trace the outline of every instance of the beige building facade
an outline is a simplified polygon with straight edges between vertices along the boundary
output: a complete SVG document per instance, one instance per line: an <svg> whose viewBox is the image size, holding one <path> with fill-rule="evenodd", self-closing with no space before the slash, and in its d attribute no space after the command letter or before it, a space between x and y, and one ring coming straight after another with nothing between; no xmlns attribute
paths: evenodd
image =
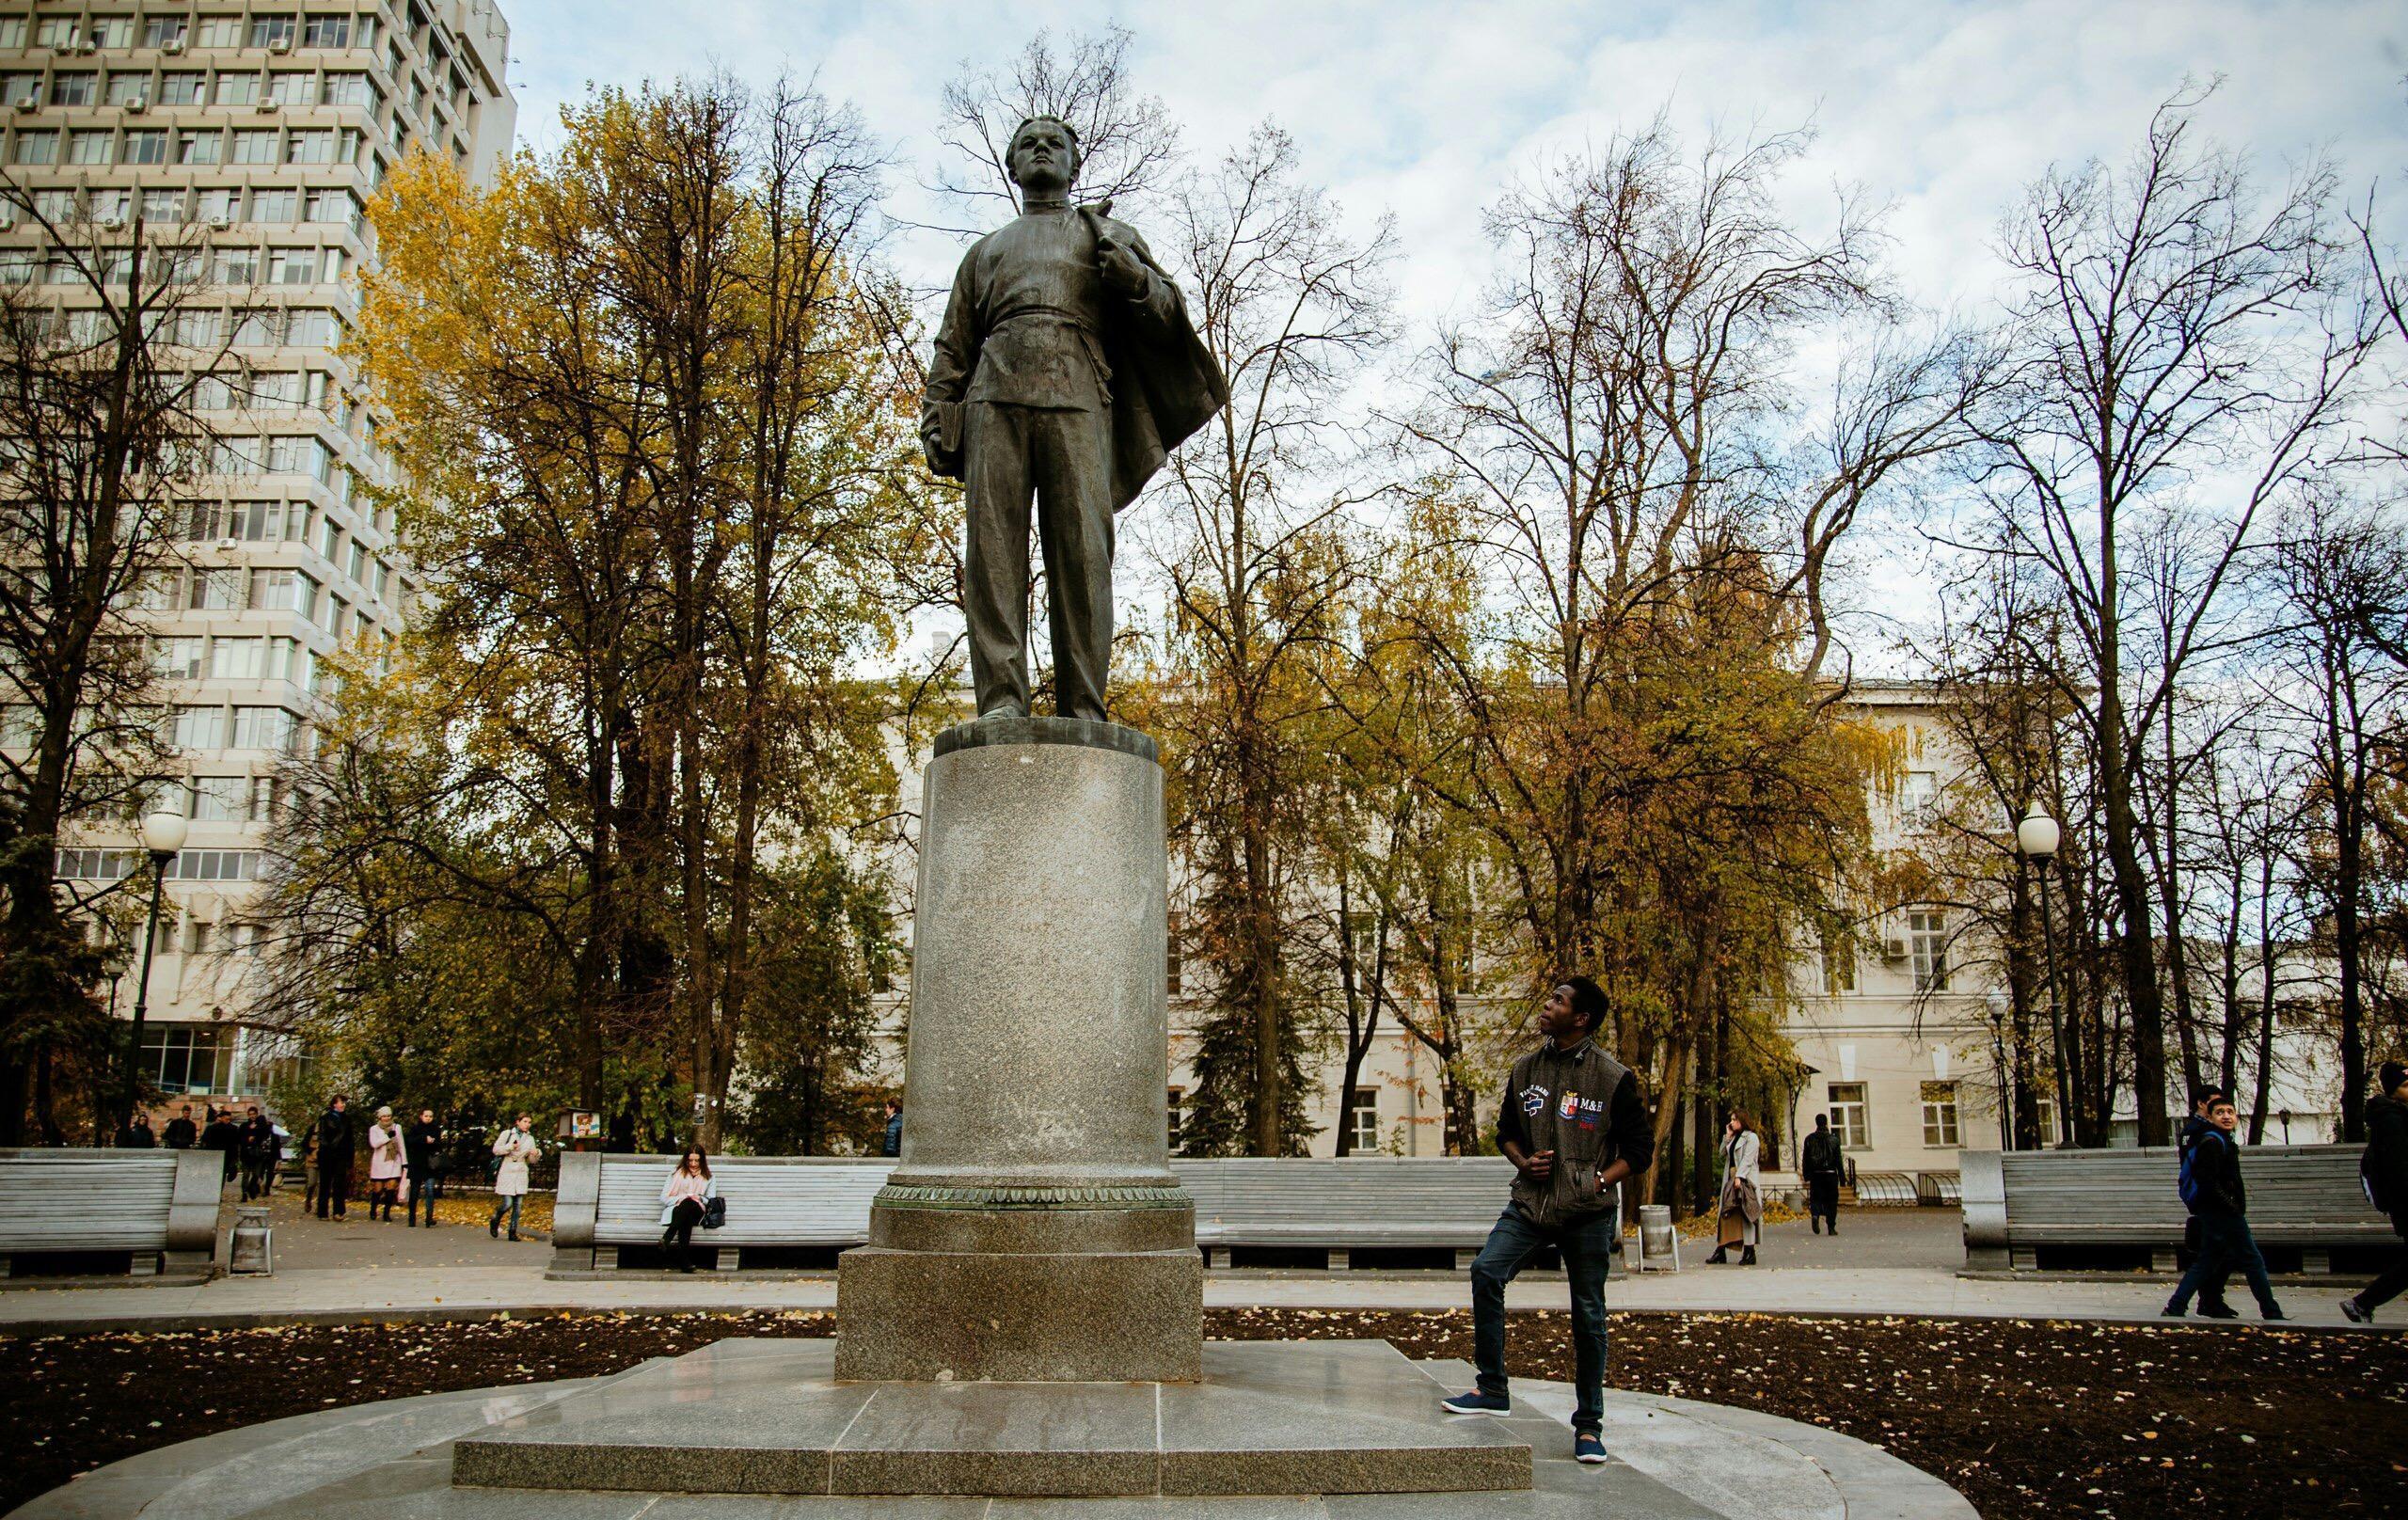
<svg viewBox="0 0 2408 1520"><path fill-rule="evenodd" d="M384 479L373 425L336 349L356 315L353 276L375 256L366 202L406 152L442 153L475 181L491 177L511 147L516 107L506 84L509 27L494 0L387 0L343 4L0 3L0 160L55 223L85 225L100 242L135 226L195 251L192 276L200 288L183 337L198 351L224 347L231 362L203 398L222 436L194 499L176 515L174 564L143 591L142 612L166 709L162 725L182 759L179 804L192 820L186 846L169 867L142 1056L147 1075L170 1094L202 1099L261 1089L278 1048L243 1025L240 986L260 935L246 914L277 809L277 762L308 746L325 660L341 645L373 647L405 623L413 581L388 514L375 512L360 483ZM0 230L0 278L50 287L71 327L97 303L47 251L39 220L18 214ZM89 831L59 851L58 875L93 887L149 868L132 831ZM136 970L111 990L118 1013L131 1014Z"/></svg>

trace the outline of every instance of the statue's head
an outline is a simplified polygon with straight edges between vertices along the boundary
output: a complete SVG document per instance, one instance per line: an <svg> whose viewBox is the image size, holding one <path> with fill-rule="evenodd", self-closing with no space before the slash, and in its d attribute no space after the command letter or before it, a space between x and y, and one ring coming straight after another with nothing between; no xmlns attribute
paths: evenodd
<svg viewBox="0 0 2408 1520"><path fill-rule="evenodd" d="M1006 150L1006 166L1013 182L1025 193L1063 194L1075 180L1082 159L1076 130L1059 117L1039 115L1024 119L1015 129Z"/></svg>

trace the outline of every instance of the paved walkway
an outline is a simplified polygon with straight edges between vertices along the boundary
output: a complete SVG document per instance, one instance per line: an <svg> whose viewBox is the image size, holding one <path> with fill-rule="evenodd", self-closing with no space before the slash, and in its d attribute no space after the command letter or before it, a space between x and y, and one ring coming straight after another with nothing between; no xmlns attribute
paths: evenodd
<svg viewBox="0 0 2408 1520"><path fill-rule="evenodd" d="M584 1281L547 1281L547 1242L494 1243L476 1226L411 1230L401 1224L368 1223L357 1208L344 1225L301 1218L287 1205L277 1214L278 1272L271 1277L225 1277L194 1286L20 1288L0 1293L0 1332L76 1328L165 1328L394 1318L481 1318L496 1313L832 1310L837 1288L832 1275L772 1278L737 1275L632 1274ZM1767 1228L1757 1268L1703 1265L1700 1243L1682 1242L1683 1272L1637 1275L1608 1289L1617 1310L2155 1321L2169 1286L2143 1277L2078 1280L1973 1280L1957 1275L1953 1211L1868 1211L1845 1213L1839 1240L1810 1235L1802 1223ZM1371 1272L1296 1273L1241 1271L1208 1275L1204 1299L1211 1307L1435 1310L1467 1307L1467 1286L1458 1274ZM2337 1307L2344 1287L2290 1283L2278 1290L2292 1319L2306 1327L2348 1327ZM1511 1308L1563 1307L1566 1300L1560 1276L1532 1275L1508 1290ZM2395 1306L2384 1319L2396 1331L2408 1318Z"/></svg>

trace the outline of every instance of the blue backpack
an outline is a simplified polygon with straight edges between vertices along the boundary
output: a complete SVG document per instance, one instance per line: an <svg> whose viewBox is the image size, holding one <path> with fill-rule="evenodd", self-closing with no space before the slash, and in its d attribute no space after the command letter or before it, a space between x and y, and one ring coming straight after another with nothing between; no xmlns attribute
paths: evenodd
<svg viewBox="0 0 2408 1520"><path fill-rule="evenodd" d="M2202 1135L2197 1140L2184 1144L2180 1148L2178 1180L2178 1195L2186 1207L2195 1208L2202 1195L2203 1185L2197 1172L2195 1164L2200 1145L2213 1136Z"/></svg>

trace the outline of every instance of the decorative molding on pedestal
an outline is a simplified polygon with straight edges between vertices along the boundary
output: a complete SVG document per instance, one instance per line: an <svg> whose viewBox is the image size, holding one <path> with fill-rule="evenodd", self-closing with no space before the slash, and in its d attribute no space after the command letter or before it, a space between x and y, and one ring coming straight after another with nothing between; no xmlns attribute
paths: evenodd
<svg viewBox="0 0 2408 1520"><path fill-rule="evenodd" d="M1036 1210L1039 1211L1194 1209L1194 1198L1182 1186L986 1187L974 1186L922 1186L888 1184L875 1197L873 1208L936 1210Z"/></svg>

